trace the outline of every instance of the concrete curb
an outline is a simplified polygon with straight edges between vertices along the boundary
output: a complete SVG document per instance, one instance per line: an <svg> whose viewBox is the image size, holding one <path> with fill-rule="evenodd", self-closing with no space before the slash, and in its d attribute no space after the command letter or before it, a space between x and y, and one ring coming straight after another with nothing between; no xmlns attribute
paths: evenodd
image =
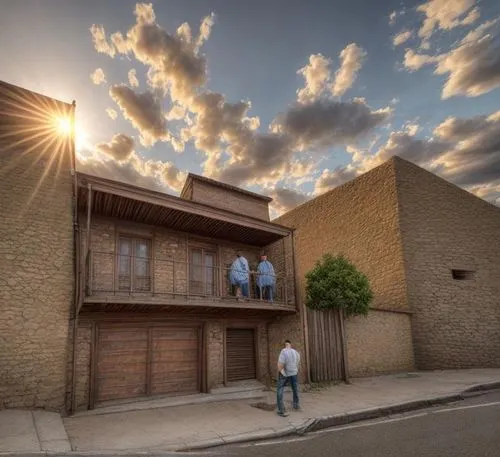
<svg viewBox="0 0 500 457"><path fill-rule="evenodd" d="M386 407L374 408L346 413L310 419L298 426L292 426L277 431L273 433L269 431L256 432L252 432L231 437L222 437L221 442L212 446L200 443L177 449L178 452L191 451L206 449L223 444L241 444L254 441L258 441L295 435L301 436L308 433L337 426L345 425L356 422L374 419L444 404L465 399L464 393L481 392L500 388L500 382L492 382L472 386L457 394L451 394L425 399L412 401L390 405Z"/></svg>

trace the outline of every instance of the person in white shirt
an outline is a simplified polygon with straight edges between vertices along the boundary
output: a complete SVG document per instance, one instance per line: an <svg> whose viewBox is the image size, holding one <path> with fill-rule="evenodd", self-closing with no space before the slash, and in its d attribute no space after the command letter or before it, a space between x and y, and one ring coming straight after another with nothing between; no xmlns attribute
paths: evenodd
<svg viewBox="0 0 500 457"><path fill-rule="evenodd" d="M289 416L284 406L283 395L285 386L290 384L293 392L293 410L300 410L298 390L298 374L300 362L300 354L293 348L290 340L286 340L284 349L281 352L278 361L278 372L277 395L277 406L278 410L277 414L283 417Z"/></svg>

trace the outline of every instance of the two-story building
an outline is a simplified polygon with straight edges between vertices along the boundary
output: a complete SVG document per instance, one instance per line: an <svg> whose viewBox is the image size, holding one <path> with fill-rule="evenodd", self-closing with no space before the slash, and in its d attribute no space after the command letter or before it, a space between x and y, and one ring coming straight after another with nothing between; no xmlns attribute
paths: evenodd
<svg viewBox="0 0 500 457"><path fill-rule="evenodd" d="M253 380L265 382L276 372L276 358L285 338L291 338L302 349L303 320L296 298L292 230L269 220L269 198L195 175L189 175L180 197L76 172L74 141L60 125L73 120L75 107L5 83L0 83L0 200L2 216L0 223L0 334L3 342L0 348L0 407L22 407L74 411L134 399L211 392L212 388ZM272 303L262 298L256 287L254 273L250 277L250 298L238 299L229 281L229 269L238 252L246 257L253 272L263 252L275 266L276 286Z"/></svg>
<svg viewBox="0 0 500 457"><path fill-rule="evenodd" d="M209 392L214 388L240 381L257 380L265 382L274 371L276 352L282 342L272 335L277 317L294 315L296 311L293 259L291 249L291 229L269 222L268 198L199 176L189 174L180 197L165 194L78 173L77 178L81 261L79 273L82 293L79 304L76 362L77 366L75 390L77 408L91 408L113 400ZM273 303L263 299L255 283L256 275L250 274L249 299L237 298L229 279L230 268L238 253L247 258L251 271L256 271L260 253L266 253L276 268L276 286Z"/></svg>

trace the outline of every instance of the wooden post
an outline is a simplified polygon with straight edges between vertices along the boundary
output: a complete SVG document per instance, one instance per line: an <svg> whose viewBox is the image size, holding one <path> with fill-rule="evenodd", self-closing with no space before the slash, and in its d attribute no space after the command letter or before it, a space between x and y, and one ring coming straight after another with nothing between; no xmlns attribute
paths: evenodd
<svg viewBox="0 0 500 457"><path fill-rule="evenodd" d="M86 232L86 253L85 257L88 268L88 279L87 277L88 294L92 296L92 282L93 268L92 262L93 260L90 255L91 249L91 221L92 201L93 197L92 190L92 186L89 182L87 189L88 189L87 196L87 209Z"/></svg>
<svg viewBox="0 0 500 457"><path fill-rule="evenodd" d="M295 254L295 242L294 231L292 231L291 236L292 254L294 279L295 297L295 301L296 307L299 311L302 323L304 339L304 344L306 376L306 380L309 385L311 383L310 362L310 353L308 319L306 305L302 303L301 294L299 287L297 260Z"/></svg>
<svg viewBox="0 0 500 457"><path fill-rule="evenodd" d="M287 306L288 302L288 293L287 288L288 290L287 283L287 263L286 254L285 243L285 239L283 236L282 241L282 251L284 262L284 302Z"/></svg>
<svg viewBox="0 0 500 457"><path fill-rule="evenodd" d="M344 314L343 310L338 310L339 315L341 335L342 345L343 367L343 376L345 384L350 384L348 367L347 350L347 345L345 332L344 319Z"/></svg>

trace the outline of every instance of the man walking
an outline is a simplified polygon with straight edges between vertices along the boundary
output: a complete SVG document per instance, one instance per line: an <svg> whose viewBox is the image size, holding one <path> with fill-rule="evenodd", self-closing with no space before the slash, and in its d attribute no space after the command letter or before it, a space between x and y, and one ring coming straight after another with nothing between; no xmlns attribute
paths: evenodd
<svg viewBox="0 0 500 457"><path fill-rule="evenodd" d="M292 347L290 340L286 340L285 345L280 354L278 361L278 372L277 395L277 401L278 415L284 417L289 416L285 409L283 398L284 389L289 383L293 393L293 410L299 410L300 408L298 390L298 373L300 362L300 354L294 349Z"/></svg>

